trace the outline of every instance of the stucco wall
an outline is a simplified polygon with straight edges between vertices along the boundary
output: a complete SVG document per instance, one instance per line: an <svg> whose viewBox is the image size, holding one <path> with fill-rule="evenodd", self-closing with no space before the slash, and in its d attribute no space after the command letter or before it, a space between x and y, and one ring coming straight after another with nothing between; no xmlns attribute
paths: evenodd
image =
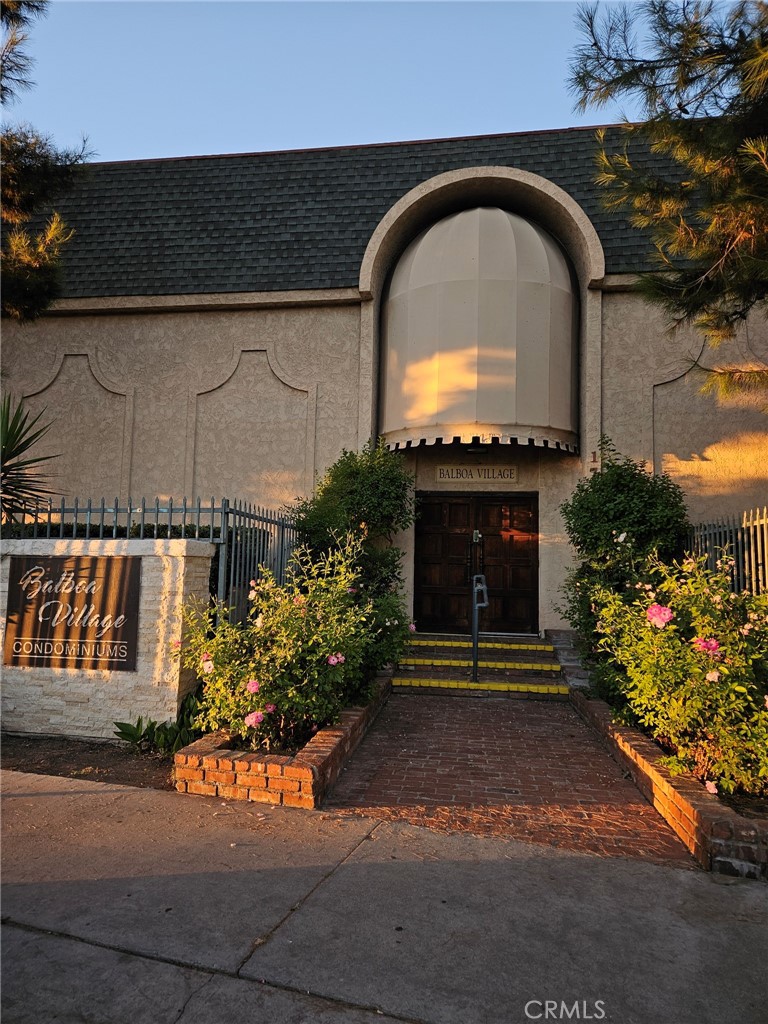
<svg viewBox="0 0 768 1024"><path fill-rule="evenodd" d="M312 490L315 473L323 471L343 447L357 448L358 421L359 305L304 307L191 311L153 311L92 316L49 316L30 326L3 328L5 386L56 424L40 444L40 454L62 454L50 465L54 490L67 497L221 497L255 500L274 507Z"/></svg>
<svg viewBox="0 0 768 1024"><path fill-rule="evenodd" d="M4 329L5 388L26 396L32 410L44 409L56 425L41 445L42 453L64 453L49 467L59 476L53 488L70 497L227 496L277 506L311 490L315 479L345 448L358 449L375 420L376 302L350 290L228 297L99 300L70 301L32 327ZM696 358L711 366L727 352L702 354L700 337L691 330L668 336L661 315L629 290L630 278L615 278L582 294L581 381L581 459L549 451L507 448L503 455L519 462L521 473L514 487L497 483L496 488L538 493L540 512L540 628L562 626L554 607L570 556L557 508L571 494L580 476L598 466L592 455L601 431L610 437L620 452L670 474L684 489L694 523L766 503L768 499L768 422L757 399L704 397L698 391L703 373L691 366ZM735 345L735 358L743 363L768 358L768 327L755 317ZM412 456L419 489L436 490L426 455ZM413 571L413 535L398 541L405 550L409 592ZM443 452L445 461L467 457Z"/></svg>
<svg viewBox="0 0 768 1024"><path fill-rule="evenodd" d="M201 541L51 540L6 540L0 560L0 620L4 637L10 561L11 555L50 556L133 556L141 558L137 661L136 671L88 670L65 668L3 666L2 705L3 729L9 732L101 738L113 738L115 720L135 722L139 716L161 722L175 720L180 702L197 684L194 674L181 669L171 646L182 637L181 607L193 598L207 601L212 545Z"/></svg>
<svg viewBox="0 0 768 1024"><path fill-rule="evenodd" d="M691 520L697 523L765 504L768 499L768 418L763 410L765 399L740 396L726 399L700 393L706 372L693 364L697 360L702 365L768 363L768 321L753 316L735 341L713 351L703 346L699 334L688 328L669 334L660 311L645 304L635 293L615 292L603 296L603 429L621 453L632 458L646 460L655 471L668 473L684 490Z"/></svg>

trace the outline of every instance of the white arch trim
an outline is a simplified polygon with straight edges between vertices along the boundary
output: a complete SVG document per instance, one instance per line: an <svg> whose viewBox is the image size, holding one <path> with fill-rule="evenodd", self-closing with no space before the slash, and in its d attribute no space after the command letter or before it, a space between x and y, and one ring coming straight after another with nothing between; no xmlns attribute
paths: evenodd
<svg viewBox="0 0 768 1024"><path fill-rule="evenodd" d="M537 174L509 167L480 166L446 172L423 182L404 195L384 216L371 236L361 265L359 286L362 299L371 299L378 295L392 262L416 232L451 208L480 204L509 205L519 214L533 219L562 242L575 265L582 287L594 287L605 277L605 262L601 242L591 222L579 204L563 189Z"/></svg>

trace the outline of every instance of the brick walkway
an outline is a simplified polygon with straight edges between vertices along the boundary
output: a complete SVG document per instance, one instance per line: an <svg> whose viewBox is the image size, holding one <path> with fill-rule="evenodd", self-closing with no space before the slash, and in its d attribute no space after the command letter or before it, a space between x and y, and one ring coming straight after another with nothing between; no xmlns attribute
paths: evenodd
<svg viewBox="0 0 768 1024"><path fill-rule="evenodd" d="M683 845L567 702L393 694L338 782L326 805L337 811L411 823L446 832L465 831L475 835L510 838L605 856L631 857L691 869L697 867Z"/></svg>

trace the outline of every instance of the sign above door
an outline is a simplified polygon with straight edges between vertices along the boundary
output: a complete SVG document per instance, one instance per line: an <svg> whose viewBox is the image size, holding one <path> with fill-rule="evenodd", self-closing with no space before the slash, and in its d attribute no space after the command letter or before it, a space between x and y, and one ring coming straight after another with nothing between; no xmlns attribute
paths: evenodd
<svg viewBox="0 0 768 1024"><path fill-rule="evenodd" d="M435 467L435 481L444 483L449 482L459 482L463 484L485 484L496 481L517 482L518 478L518 467L510 465L503 466L459 465L439 465Z"/></svg>

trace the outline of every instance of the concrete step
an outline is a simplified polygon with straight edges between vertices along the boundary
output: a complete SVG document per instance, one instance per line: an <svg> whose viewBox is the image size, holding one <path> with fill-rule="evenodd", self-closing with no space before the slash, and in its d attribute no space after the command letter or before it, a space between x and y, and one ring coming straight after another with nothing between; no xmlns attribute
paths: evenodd
<svg viewBox="0 0 768 1024"><path fill-rule="evenodd" d="M452 679L447 677L423 676L413 676L396 672L391 681L393 686L398 692L476 697L484 696L496 697L548 699L568 699L569 687L563 683L551 683L540 680L520 679L491 680L486 678L480 679L476 682L466 679Z"/></svg>
<svg viewBox="0 0 768 1024"><path fill-rule="evenodd" d="M553 645L537 636L504 634L481 634L479 640L480 649L497 650L534 650L552 653L555 649ZM423 633L419 632L411 638L410 644L415 647L428 647L472 649L472 637L465 634L449 634Z"/></svg>
<svg viewBox="0 0 768 1024"><path fill-rule="evenodd" d="M427 634L420 633L412 638L408 654L400 661L391 684L400 691L419 693L443 693L455 695L565 698L568 693L553 646L538 637L483 635L478 646L478 681L472 681L472 640L465 635Z"/></svg>
<svg viewBox="0 0 768 1024"><path fill-rule="evenodd" d="M542 673L552 676L559 676L561 672L560 664L555 661L533 660L519 660L509 657L490 660L481 657L478 661L478 668L483 671L490 670L502 672L515 671ZM473 664L472 659L458 659L438 652L430 657L411 657L400 659L399 668L417 668L428 667L438 669L471 669Z"/></svg>
<svg viewBox="0 0 768 1024"><path fill-rule="evenodd" d="M485 652L489 654L507 653L519 655L523 652L538 656L555 658L555 650L553 646L544 643L484 641L479 643L478 648L480 652ZM471 656L472 646L471 641L446 641L442 642L435 640L418 639L410 641L409 646L415 656L422 652L438 651L451 652L460 657Z"/></svg>
<svg viewBox="0 0 768 1024"><path fill-rule="evenodd" d="M482 637L478 646L479 668L496 674L500 672L522 672L545 673L559 677L561 669L553 646L542 641L538 637L522 638L492 638ZM410 670L428 667L439 669L441 675L446 670L456 670L456 677L463 677L472 664L472 641L467 637L432 634L419 634L412 638L408 652L400 662L402 668Z"/></svg>

